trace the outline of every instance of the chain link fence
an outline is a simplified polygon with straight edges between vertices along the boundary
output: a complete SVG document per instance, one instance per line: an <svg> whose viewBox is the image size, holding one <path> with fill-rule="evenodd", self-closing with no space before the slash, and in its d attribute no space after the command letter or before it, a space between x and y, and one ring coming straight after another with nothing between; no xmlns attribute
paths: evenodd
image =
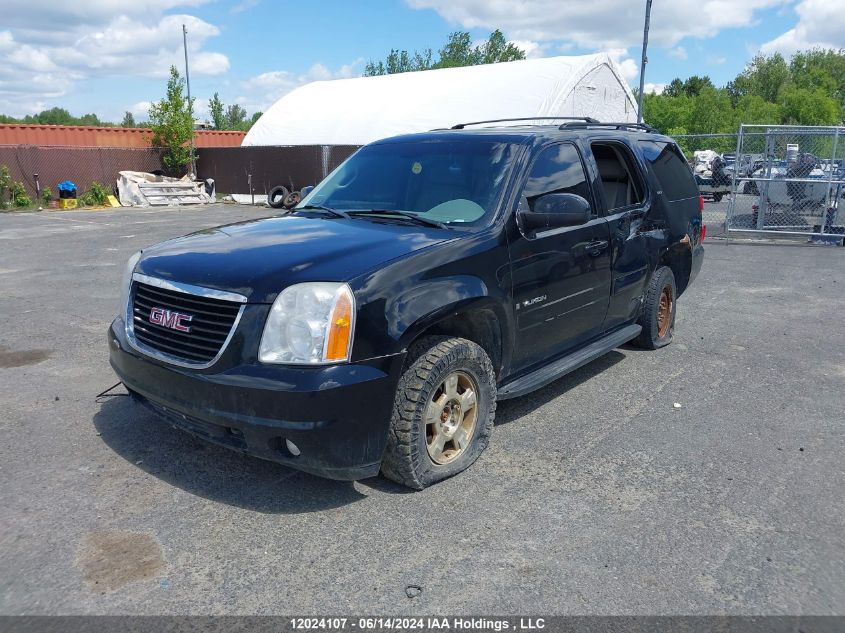
<svg viewBox="0 0 845 633"><path fill-rule="evenodd" d="M57 184L67 179L75 183L80 194L88 190L95 181L102 184L110 191L114 189L119 171L127 170L153 172L162 169L161 154L159 149L149 148L88 147L16 145L0 145L0 166L5 165L9 170L12 180L24 184L28 194L37 205L40 198L39 191L49 188L54 197L58 197Z"/></svg>
<svg viewBox="0 0 845 633"><path fill-rule="evenodd" d="M735 133L718 134L679 135L674 137L683 151L694 173L705 202L703 214L703 219L709 237L726 237L726 223L732 190L732 171L736 168L735 152L739 135ZM720 156L724 162L721 178L713 174L710 164L710 156ZM696 161L696 153L704 157L702 162Z"/></svg>
<svg viewBox="0 0 845 633"><path fill-rule="evenodd" d="M773 236L788 235L826 237L841 241L845 230L845 214L840 213L840 204L845 193L845 127L814 127L741 125L735 152L743 167L734 174L731 199L726 222L727 233L742 232Z"/></svg>

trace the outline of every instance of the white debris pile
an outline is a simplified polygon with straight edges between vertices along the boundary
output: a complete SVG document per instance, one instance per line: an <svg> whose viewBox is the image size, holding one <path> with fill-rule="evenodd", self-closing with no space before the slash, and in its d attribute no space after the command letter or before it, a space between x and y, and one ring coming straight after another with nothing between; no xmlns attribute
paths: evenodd
<svg viewBox="0 0 845 633"><path fill-rule="evenodd" d="M119 199L122 206L136 207L186 205L206 204L214 201L213 186L209 188L206 183L194 181L189 175L178 179L144 172L126 171L121 171L117 180Z"/></svg>

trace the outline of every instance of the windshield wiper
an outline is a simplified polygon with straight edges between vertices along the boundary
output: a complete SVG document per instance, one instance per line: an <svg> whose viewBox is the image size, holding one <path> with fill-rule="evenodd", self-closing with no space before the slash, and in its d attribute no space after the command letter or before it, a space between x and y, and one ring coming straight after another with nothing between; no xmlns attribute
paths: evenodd
<svg viewBox="0 0 845 633"><path fill-rule="evenodd" d="M326 206L320 205L304 205L306 206L296 207L292 212L304 210L317 210L326 212L336 217L339 217L347 219L351 218L346 212L340 211Z"/></svg>
<svg viewBox="0 0 845 633"><path fill-rule="evenodd" d="M409 212L397 210L383 209L367 209L365 210L354 210L349 212L350 216L364 215L383 216L398 216L404 219L408 219L413 221L420 225L443 229L448 228L444 223Z"/></svg>

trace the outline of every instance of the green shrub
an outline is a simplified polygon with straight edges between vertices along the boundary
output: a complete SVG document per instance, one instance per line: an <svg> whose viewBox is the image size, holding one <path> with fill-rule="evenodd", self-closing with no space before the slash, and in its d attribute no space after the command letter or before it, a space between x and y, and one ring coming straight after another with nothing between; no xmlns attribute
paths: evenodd
<svg viewBox="0 0 845 633"><path fill-rule="evenodd" d="M88 191L79 198L80 203L84 206L102 206L107 204L110 193L106 187L97 181L93 181Z"/></svg>
<svg viewBox="0 0 845 633"><path fill-rule="evenodd" d="M14 182L11 187L12 202L17 207L27 207L32 206L33 203L31 198L27 194L25 186L20 182Z"/></svg>
<svg viewBox="0 0 845 633"><path fill-rule="evenodd" d="M48 204L52 198L52 190L48 187L46 187L41 190L41 198L44 205Z"/></svg>
<svg viewBox="0 0 845 633"><path fill-rule="evenodd" d="M9 193L12 183L10 173L8 167L5 165L0 165L0 209L4 209L8 207L9 199L10 198Z"/></svg>

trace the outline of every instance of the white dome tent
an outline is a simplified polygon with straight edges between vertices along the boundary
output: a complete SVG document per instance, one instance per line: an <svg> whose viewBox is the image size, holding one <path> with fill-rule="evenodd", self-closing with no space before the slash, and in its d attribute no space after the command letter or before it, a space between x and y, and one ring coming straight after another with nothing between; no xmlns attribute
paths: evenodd
<svg viewBox="0 0 845 633"><path fill-rule="evenodd" d="M301 86L280 99L259 118L243 140L242 146L350 145L359 146L385 137L446 127L463 122L521 117L588 116L603 121L636 122L636 101L619 68L607 53L593 55L544 58L475 66L316 82Z"/></svg>

